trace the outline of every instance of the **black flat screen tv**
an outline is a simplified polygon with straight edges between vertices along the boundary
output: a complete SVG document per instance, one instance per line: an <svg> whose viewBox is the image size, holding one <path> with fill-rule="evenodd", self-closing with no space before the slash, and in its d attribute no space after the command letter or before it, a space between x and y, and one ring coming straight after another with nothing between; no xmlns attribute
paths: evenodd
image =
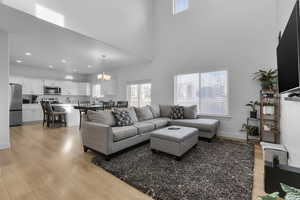
<svg viewBox="0 0 300 200"><path fill-rule="evenodd" d="M277 50L277 55L278 77L278 85L280 93L289 92L300 91L300 78L299 80L300 74L300 45L299 38L300 40L299 13L299 0L294 7L291 15L283 33L281 36Z"/></svg>

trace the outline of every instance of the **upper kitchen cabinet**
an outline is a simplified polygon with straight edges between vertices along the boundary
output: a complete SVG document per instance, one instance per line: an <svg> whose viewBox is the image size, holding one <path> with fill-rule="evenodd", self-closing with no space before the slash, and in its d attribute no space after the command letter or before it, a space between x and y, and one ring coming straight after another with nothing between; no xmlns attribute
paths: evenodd
<svg viewBox="0 0 300 200"><path fill-rule="evenodd" d="M78 83L78 95L83 96L90 96L90 84L86 82L80 82L82 83Z"/></svg>
<svg viewBox="0 0 300 200"><path fill-rule="evenodd" d="M44 80L44 86L53 87L61 87L63 83L63 81L53 80Z"/></svg>
<svg viewBox="0 0 300 200"><path fill-rule="evenodd" d="M12 83L20 84L23 85L23 77L11 76L9 78L9 82Z"/></svg>
<svg viewBox="0 0 300 200"><path fill-rule="evenodd" d="M78 83L70 81L64 81L61 86L62 91L61 94L64 95L79 95L78 92Z"/></svg>

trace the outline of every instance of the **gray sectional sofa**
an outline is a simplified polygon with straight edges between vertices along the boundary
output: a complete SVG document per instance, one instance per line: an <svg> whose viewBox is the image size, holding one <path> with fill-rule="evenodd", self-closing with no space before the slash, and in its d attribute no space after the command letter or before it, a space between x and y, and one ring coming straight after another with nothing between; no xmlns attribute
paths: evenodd
<svg viewBox="0 0 300 200"><path fill-rule="evenodd" d="M141 143L150 139L151 132L157 129L163 128L170 125L174 125L197 128L199 131L199 137L203 137L211 140L217 133L219 125L219 121L214 119L205 119L197 118L195 107L185 107L184 112L184 119L176 120L169 119L170 113L172 109L172 105L161 105L157 106L148 106L141 108L135 108L131 107L126 109L129 113L130 117L134 122L134 124L130 126L121 126L123 127L116 126L116 121L113 115L112 111L89 111L83 118L81 131L83 146L85 152L90 149L101 153L105 155L108 160L111 155L122 150L135 145Z"/></svg>

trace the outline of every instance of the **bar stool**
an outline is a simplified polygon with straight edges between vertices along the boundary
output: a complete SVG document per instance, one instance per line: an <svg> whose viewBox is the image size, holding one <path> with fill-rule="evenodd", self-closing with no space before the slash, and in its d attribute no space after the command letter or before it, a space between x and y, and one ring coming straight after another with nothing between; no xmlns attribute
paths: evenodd
<svg viewBox="0 0 300 200"><path fill-rule="evenodd" d="M67 124L67 120L66 117L67 113L64 111L54 111L50 103L48 102L46 102L46 111L48 114L48 118L47 122L48 126L52 127L53 128L55 127L55 123L57 122L61 123L65 125L66 128Z"/></svg>

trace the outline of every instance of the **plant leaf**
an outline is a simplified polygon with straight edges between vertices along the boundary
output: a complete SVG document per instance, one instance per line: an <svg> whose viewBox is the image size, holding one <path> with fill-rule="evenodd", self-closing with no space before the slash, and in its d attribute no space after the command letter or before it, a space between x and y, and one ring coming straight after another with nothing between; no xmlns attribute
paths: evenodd
<svg viewBox="0 0 300 200"><path fill-rule="evenodd" d="M284 192L289 193L298 193L300 197L300 189L299 189L292 187L289 186L285 184L281 183L281 187Z"/></svg>
<svg viewBox="0 0 300 200"><path fill-rule="evenodd" d="M263 200L277 200L279 197L279 192L277 192L263 196L259 196L260 199Z"/></svg>

